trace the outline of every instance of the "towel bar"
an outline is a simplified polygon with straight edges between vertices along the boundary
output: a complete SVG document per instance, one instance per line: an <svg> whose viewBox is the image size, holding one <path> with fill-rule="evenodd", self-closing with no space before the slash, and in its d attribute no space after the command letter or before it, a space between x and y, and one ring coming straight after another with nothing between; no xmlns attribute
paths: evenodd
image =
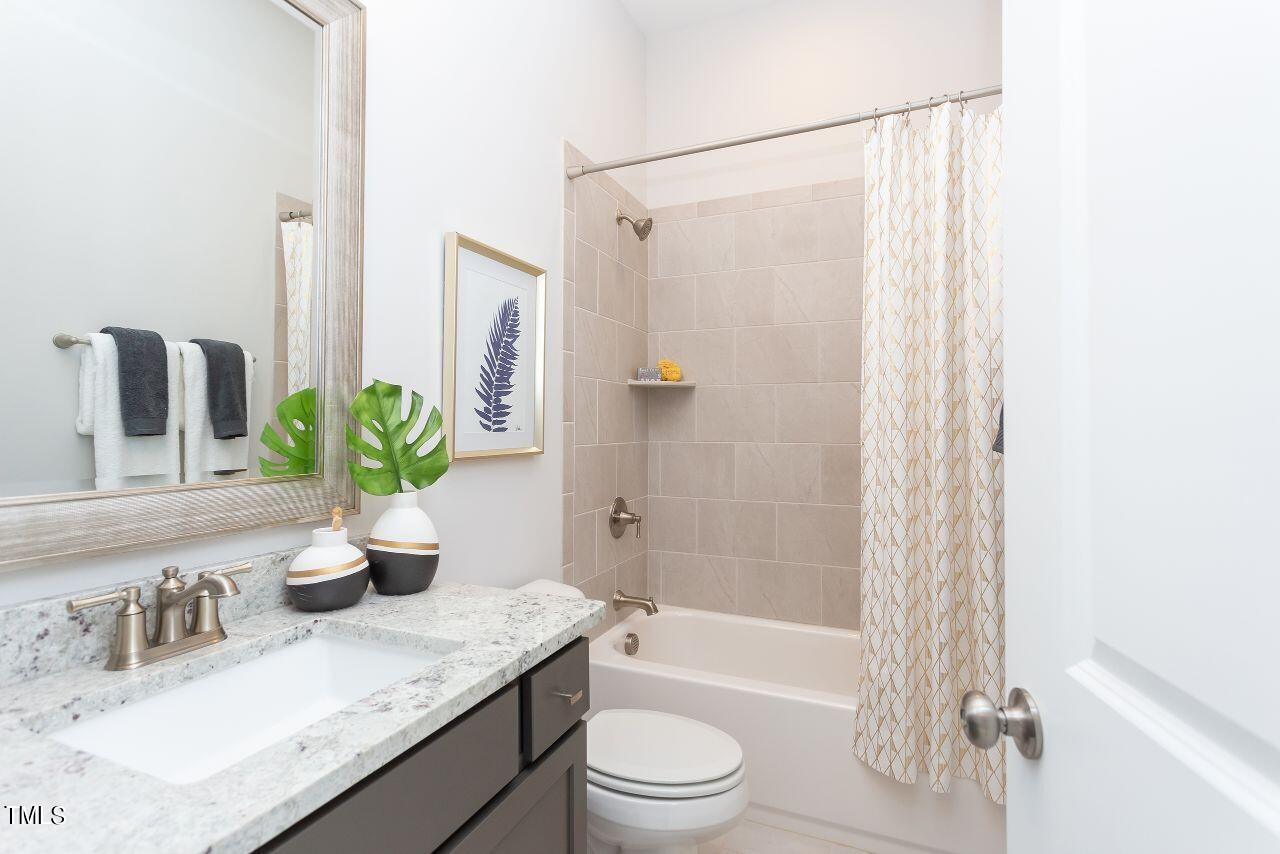
<svg viewBox="0 0 1280 854"><path fill-rule="evenodd" d="M54 346L63 349L68 349L76 345L90 345L90 340L66 333L60 332L54 335L52 339ZM257 356L252 356L254 363L258 361Z"/></svg>

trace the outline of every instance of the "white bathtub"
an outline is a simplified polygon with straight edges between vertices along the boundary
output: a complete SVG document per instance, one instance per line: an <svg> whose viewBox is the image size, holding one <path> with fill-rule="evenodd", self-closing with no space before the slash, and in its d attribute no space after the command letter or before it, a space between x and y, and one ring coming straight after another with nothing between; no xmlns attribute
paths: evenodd
<svg viewBox="0 0 1280 854"><path fill-rule="evenodd" d="M1004 809L989 802L972 781L957 780L948 796L930 792L926 781L906 786L870 770L854 758L851 748L860 642L857 632L663 606L652 618L637 611L591 643L590 654L591 708L648 708L703 720L733 735L744 748L752 803L750 819L881 854L939 851L957 854L997 854L1004 851ZM630 631L638 635L641 644L635 657L623 654L623 638Z"/></svg>

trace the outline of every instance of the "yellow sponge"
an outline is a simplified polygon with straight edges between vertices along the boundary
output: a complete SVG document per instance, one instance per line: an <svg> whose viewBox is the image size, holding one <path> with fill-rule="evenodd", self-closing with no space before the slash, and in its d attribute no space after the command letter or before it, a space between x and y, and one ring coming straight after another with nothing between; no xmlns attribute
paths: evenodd
<svg viewBox="0 0 1280 854"><path fill-rule="evenodd" d="M682 371L680 366L676 362L666 359L662 359L656 364L660 371L662 380L669 382L679 382L682 378Z"/></svg>

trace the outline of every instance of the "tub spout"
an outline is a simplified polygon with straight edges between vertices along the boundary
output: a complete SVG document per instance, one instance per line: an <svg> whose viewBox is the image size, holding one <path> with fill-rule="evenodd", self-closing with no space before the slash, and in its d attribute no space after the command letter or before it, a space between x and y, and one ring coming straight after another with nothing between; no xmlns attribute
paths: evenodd
<svg viewBox="0 0 1280 854"><path fill-rule="evenodd" d="M613 597L613 605L615 612L630 607L642 609L648 615L652 616L658 612L658 608L652 597L640 597L627 595L621 589L617 589Z"/></svg>

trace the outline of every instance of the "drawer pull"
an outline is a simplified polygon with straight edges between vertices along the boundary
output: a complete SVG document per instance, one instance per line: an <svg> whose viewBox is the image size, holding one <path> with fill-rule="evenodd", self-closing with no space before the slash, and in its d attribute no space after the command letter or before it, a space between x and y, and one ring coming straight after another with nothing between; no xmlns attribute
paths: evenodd
<svg viewBox="0 0 1280 854"><path fill-rule="evenodd" d="M560 697L566 700L570 706L575 705L583 698L583 691L581 689L573 693L558 690L550 692L553 696Z"/></svg>

